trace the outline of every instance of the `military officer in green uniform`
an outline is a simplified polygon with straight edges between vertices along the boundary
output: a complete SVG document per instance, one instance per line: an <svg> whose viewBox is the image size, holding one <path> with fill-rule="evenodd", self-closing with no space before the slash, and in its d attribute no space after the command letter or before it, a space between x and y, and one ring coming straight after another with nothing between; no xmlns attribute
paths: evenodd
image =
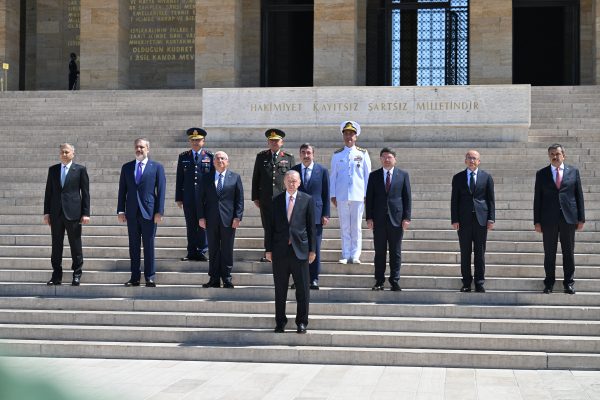
<svg viewBox="0 0 600 400"><path fill-rule="evenodd" d="M268 129L265 133L268 143L269 149L262 151L257 154L254 167L252 181L252 201L260 210L262 226L265 231L265 239L267 235L266 229L270 227L272 200L273 196L285 191L284 180L284 174L295 165L294 155L282 150L283 142L285 134L282 130L276 129ZM263 254L260 262L270 262L271 260L266 259Z"/></svg>

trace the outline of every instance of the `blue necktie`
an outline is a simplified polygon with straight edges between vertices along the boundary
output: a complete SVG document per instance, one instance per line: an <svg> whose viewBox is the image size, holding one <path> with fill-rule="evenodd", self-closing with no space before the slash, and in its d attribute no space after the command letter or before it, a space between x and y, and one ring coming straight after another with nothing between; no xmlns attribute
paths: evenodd
<svg viewBox="0 0 600 400"><path fill-rule="evenodd" d="M309 181L309 177L308 172L309 168L305 167L304 172L304 186L307 186Z"/></svg>
<svg viewBox="0 0 600 400"><path fill-rule="evenodd" d="M67 167L63 165L61 175L61 187L64 187L64 185L66 178L67 171Z"/></svg>
<svg viewBox="0 0 600 400"><path fill-rule="evenodd" d="M220 198L223 188L223 174L219 174L219 178L217 186L217 193Z"/></svg>
<svg viewBox="0 0 600 400"><path fill-rule="evenodd" d="M139 161L135 176L135 183L139 185L141 181L142 175L142 169L143 163Z"/></svg>

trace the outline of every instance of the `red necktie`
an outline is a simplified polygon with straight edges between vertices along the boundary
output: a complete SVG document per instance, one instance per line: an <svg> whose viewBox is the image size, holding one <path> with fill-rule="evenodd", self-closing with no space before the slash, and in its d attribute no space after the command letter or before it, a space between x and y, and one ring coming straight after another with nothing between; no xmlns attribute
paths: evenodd
<svg viewBox="0 0 600 400"><path fill-rule="evenodd" d="M386 192L386 193L390 193L389 192L391 185L391 176L390 171L387 171L387 175L385 184Z"/></svg>
<svg viewBox="0 0 600 400"><path fill-rule="evenodd" d="M560 189L561 184L562 180L562 176L560 170L560 168L557 168L556 171L556 185L557 189Z"/></svg>
<svg viewBox="0 0 600 400"><path fill-rule="evenodd" d="M291 218L294 205L294 197L292 196L290 196L288 205L287 214L288 222L291 221ZM291 236L288 241L288 244L291 244Z"/></svg>

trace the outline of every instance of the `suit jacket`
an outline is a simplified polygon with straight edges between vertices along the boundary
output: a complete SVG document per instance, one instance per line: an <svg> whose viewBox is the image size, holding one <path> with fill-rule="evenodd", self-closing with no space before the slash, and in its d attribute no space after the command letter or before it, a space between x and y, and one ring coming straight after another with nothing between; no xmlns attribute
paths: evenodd
<svg viewBox="0 0 600 400"><path fill-rule="evenodd" d="M59 163L49 168L45 192L44 205L44 214L48 214L52 217L57 217L62 214L67 220L74 221L80 220L82 216L90 216L90 206L89 179L86 168L78 164L72 163L65 179L64 188L60 184L62 164Z"/></svg>
<svg viewBox="0 0 600 400"><path fill-rule="evenodd" d="M381 224L385 224L387 215L389 215L392 225L396 227L401 227L402 220L411 220L411 210L412 204L410 183L408 173L395 167L392 176L391 184L389 193L385 192L384 170L381 168L370 173L368 180L365 207L366 220L372 219L376 225Z"/></svg>
<svg viewBox="0 0 600 400"><path fill-rule="evenodd" d="M536 172L534 199L534 224L539 223L543 225L550 224L558 224L561 210L567 223L574 224L585 221L584 200L579 171L576 167L570 165L564 164L563 176L560 189L557 189L550 165Z"/></svg>
<svg viewBox="0 0 600 400"><path fill-rule="evenodd" d="M322 222L322 217L330 217L329 174L327 169L318 163L314 163L310 179L307 185L304 181L304 177L302 173L302 164L295 165L292 169L296 170L301 176L301 183L299 190L312 196L314 204L315 220L315 225L320 225Z"/></svg>
<svg viewBox="0 0 600 400"><path fill-rule="evenodd" d="M166 180L163 166L158 162L148 159L139 185L136 184L134 172L136 164L134 160L123 165L121 171L119 184L117 213L125 212L127 218L135 218L139 209L144 219L152 219L156 213L164 215L165 194Z"/></svg>
<svg viewBox="0 0 600 400"><path fill-rule="evenodd" d="M267 233L266 248L266 252L272 252L274 257L284 257L287 251L289 239L291 243L297 258L301 260L307 260L310 252L316 252L316 229L314 221L314 204L309 194L298 191L294 204L294 208L289 223L287 217L286 202L286 192L282 192L273 198L273 208L271 224Z"/></svg>
<svg viewBox="0 0 600 400"><path fill-rule="evenodd" d="M466 169L454 175L452 182L451 207L451 223L466 223L471 220L473 210L475 211L478 223L482 226L486 226L488 221L495 221L495 204L494 183L492 177L484 170L478 169L475 188L472 194L468 186Z"/></svg>
<svg viewBox="0 0 600 400"><path fill-rule="evenodd" d="M207 222L207 226L213 226L219 223L219 218L224 227L231 227L234 218L242 219L244 208L244 201L242 181L240 175L229 170L227 170L223 179L223 187L220 197L217 193L212 174L207 175L203 178L201 196L199 206L198 218L205 218Z"/></svg>

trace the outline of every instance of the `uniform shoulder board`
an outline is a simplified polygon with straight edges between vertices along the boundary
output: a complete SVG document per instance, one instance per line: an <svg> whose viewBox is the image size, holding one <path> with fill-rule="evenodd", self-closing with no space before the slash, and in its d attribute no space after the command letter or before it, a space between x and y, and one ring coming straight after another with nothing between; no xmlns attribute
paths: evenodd
<svg viewBox="0 0 600 400"><path fill-rule="evenodd" d="M270 149L265 149L267 150L264 150L258 153L260 155L266 154L270 152Z"/></svg>
<svg viewBox="0 0 600 400"><path fill-rule="evenodd" d="M286 156L292 156L294 155L286 151L283 151Z"/></svg>
<svg viewBox="0 0 600 400"><path fill-rule="evenodd" d="M208 150L203 150L206 152L204 153L210 156L214 156L214 153L212 151Z"/></svg>
<svg viewBox="0 0 600 400"><path fill-rule="evenodd" d="M367 149L357 146L356 145L356 149L364 153L367 152Z"/></svg>
<svg viewBox="0 0 600 400"><path fill-rule="evenodd" d="M334 155L335 154L342 152L344 149L344 147L342 147L334 151Z"/></svg>
<svg viewBox="0 0 600 400"><path fill-rule="evenodd" d="M180 156L184 156L190 154L192 150L187 150L181 153L180 152Z"/></svg>

